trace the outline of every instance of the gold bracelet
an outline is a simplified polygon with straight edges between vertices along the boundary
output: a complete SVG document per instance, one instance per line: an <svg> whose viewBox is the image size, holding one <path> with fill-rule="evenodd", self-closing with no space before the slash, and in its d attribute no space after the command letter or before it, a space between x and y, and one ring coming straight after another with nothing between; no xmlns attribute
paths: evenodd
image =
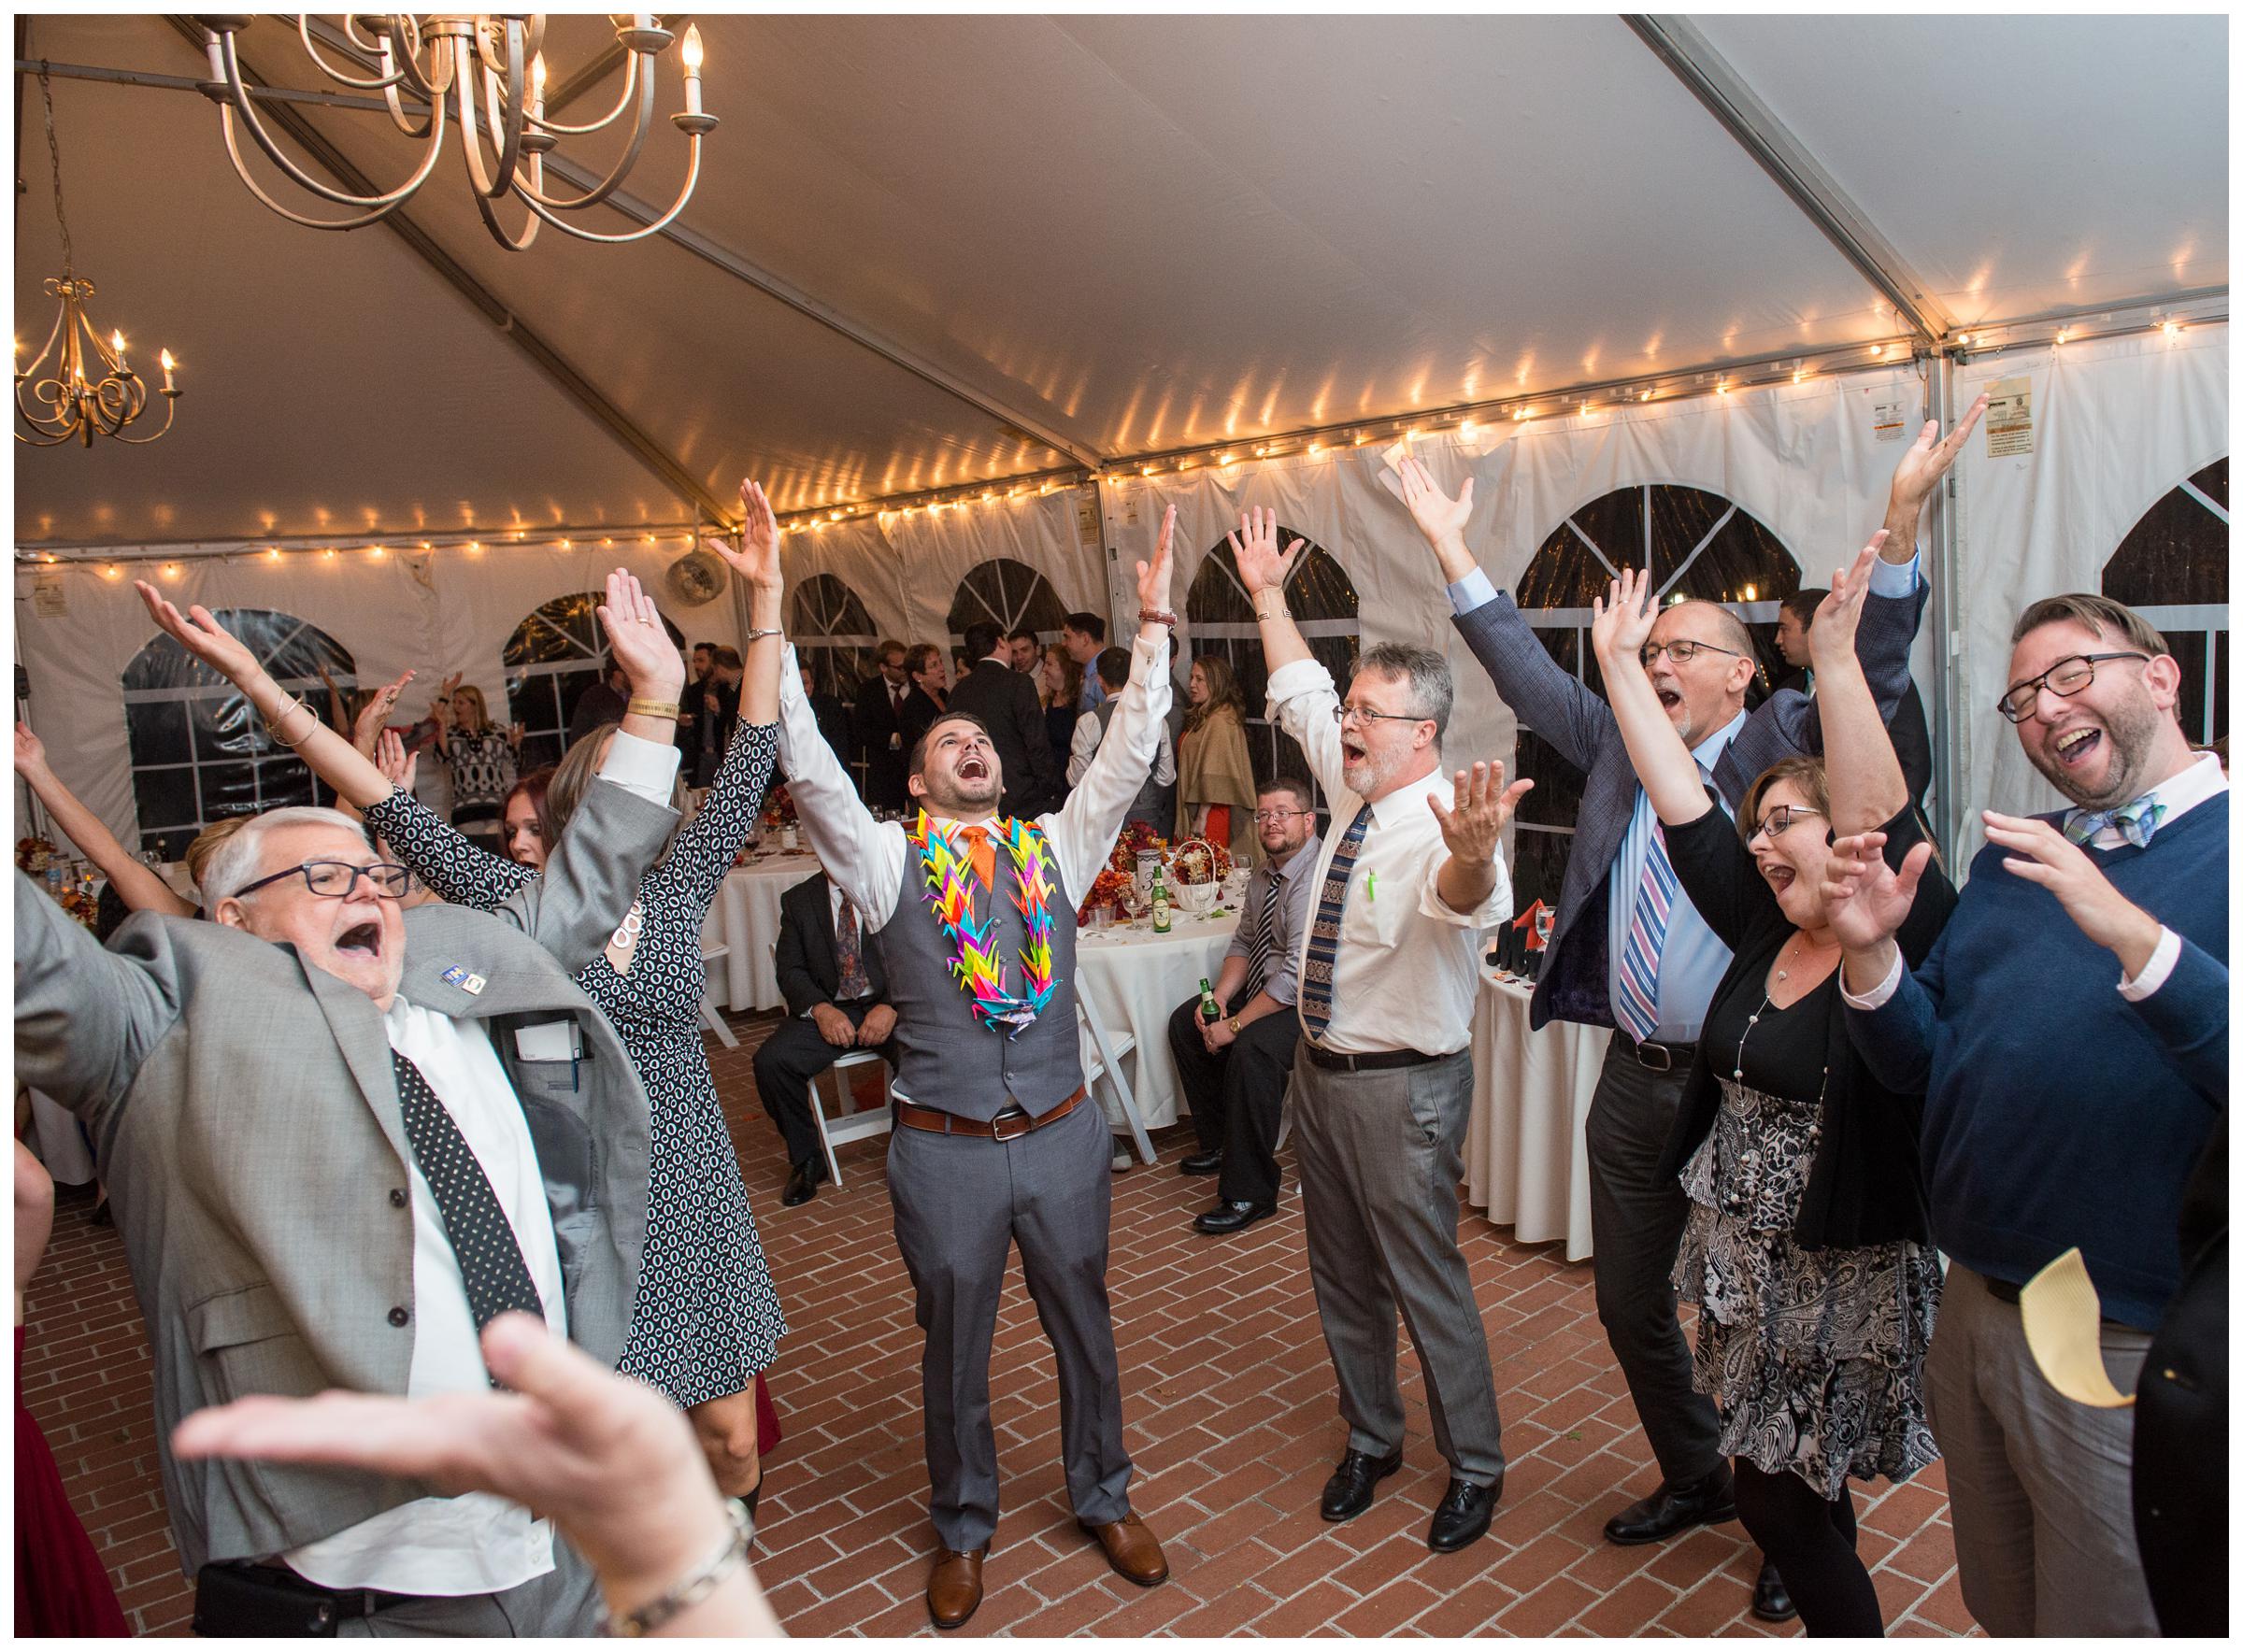
<svg viewBox="0 0 2243 1652"><path fill-rule="evenodd" d="M305 734L294 740L290 740L279 731L279 723L293 711L302 710L312 716L316 726L320 721L319 718L302 699L291 695L288 705L276 716L264 717L267 731L275 741L293 750L299 748L308 738L312 730L307 728Z"/></svg>
<svg viewBox="0 0 2243 1652"><path fill-rule="evenodd" d="M676 702L663 702L635 697L627 703L626 715L645 716L651 718L675 719L680 712L680 705Z"/></svg>

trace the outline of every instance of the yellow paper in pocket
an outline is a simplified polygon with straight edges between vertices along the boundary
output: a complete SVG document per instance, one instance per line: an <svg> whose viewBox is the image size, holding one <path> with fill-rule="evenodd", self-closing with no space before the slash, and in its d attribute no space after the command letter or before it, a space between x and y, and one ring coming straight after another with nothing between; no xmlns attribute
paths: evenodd
<svg viewBox="0 0 2243 1652"><path fill-rule="evenodd" d="M2120 1393L2109 1379L2100 1352L2100 1299L2076 1246L2051 1261L2021 1289L2019 1300L2024 1333L2038 1368L2055 1391L2079 1403L2098 1408L2117 1408L2134 1405L2134 1396Z"/></svg>

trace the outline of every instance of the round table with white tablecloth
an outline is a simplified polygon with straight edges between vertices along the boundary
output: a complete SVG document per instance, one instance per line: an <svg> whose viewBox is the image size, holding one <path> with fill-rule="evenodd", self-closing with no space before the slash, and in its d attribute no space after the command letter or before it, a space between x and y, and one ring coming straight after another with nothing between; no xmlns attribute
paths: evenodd
<svg viewBox="0 0 2243 1652"><path fill-rule="evenodd" d="M815 855L781 851L754 859L727 872L704 926L704 948L723 945L730 950L721 963L720 1000L735 1013L769 1009L783 1004L774 965L774 950L780 928L780 901L785 891L821 868Z"/></svg>
<svg viewBox="0 0 2243 1652"><path fill-rule="evenodd" d="M1104 930L1084 926L1077 935L1077 987L1110 1036L1135 1035L1134 1055L1122 1058L1141 1119L1148 1130L1176 1123L1181 1110L1180 1082L1166 1039L1167 1021L1178 1004L1196 992L1201 978L1215 979L1237 922L1236 910L1222 909L1195 920L1177 912L1169 934L1154 934L1150 919Z"/></svg>
<svg viewBox="0 0 2243 1652"><path fill-rule="evenodd" d="M1586 1121L1610 1035L1607 1029L1552 1019L1536 1032L1528 1029L1532 982L1504 978L1484 968L1473 1019L1474 1091L1464 1151L1470 1203L1484 1209L1490 1221L1514 1227L1518 1240L1533 1244L1563 1238L1568 1261L1588 1258L1593 1251L1585 1137Z"/></svg>

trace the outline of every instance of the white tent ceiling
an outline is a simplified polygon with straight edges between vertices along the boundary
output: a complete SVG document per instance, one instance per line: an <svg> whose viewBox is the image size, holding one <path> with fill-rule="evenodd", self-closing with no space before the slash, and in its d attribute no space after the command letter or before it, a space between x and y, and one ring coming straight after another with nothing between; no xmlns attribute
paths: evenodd
<svg viewBox="0 0 2243 1652"><path fill-rule="evenodd" d="M1618 18L736 17L703 17L714 134L680 243L588 249L548 232L527 254L500 252L475 220L454 146L408 213L421 230L710 497L757 474L787 510L1353 419L1885 338L1904 330L1876 291L1639 38ZM151 448L17 452L18 543L80 545L686 520L693 504L387 228L325 235L288 224L252 200L225 163L214 108L192 93L54 80L78 265L97 282L96 320L125 329L142 363L170 345L187 390L175 433ZM1963 326L2225 286L2227 25L2223 18L1698 19L1695 25ZM163 18L34 17L26 56L197 78L202 59ZM26 82L19 161L16 331L36 347L52 313L38 283L59 265L36 83ZM407 147L379 116L313 107L310 123L384 185L402 175ZM243 34L243 57L277 84L319 85L290 29L268 19ZM662 122L629 189L659 204L677 185L683 146ZM556 21L555 82L602 43L602 22ZM765 271L843 321L828 327L738 277ZM605 109L613 84L591 89L570 118ZM659 107L679 107L673 52Z"/></svg>

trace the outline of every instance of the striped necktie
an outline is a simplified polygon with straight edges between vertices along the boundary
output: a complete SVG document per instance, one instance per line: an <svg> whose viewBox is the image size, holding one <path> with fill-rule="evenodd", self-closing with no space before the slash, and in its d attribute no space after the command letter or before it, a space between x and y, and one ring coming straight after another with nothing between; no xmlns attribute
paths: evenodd
<svg viewBox="0 0 2243 1652"><path fill-rule="evenodd" d="M1620 962L1620 991L1613 1007L1620 1025L1640 1043L1650 1039L1658 1027L1658 977L1661 956L1679 884L1664 846L1664 826L1654 819L1650 844Z"/></svg>
<svg viewBox="0 0 2243 1652"><path fill-rule="evenodd" d="M1333 978L1340 931L1342 910L1353 865L1372 819L1371 805L1364 804L1331 858L1309 937L1299 989L1299 1007L1304 1027L1312 1040L1321 1040L1329 1026L1333 1011Z"/></svg>
<svg viewBox="0 0 2243 1652"><path fill-rule="evenodd" d="M1240 1002L1252 998L1265 982L1276 944L1276 924L1279 891L1279 879L1275 867L1265 868L1264 895L1259 908L1253 938L1250 944L1246 982Z"/></svg>

